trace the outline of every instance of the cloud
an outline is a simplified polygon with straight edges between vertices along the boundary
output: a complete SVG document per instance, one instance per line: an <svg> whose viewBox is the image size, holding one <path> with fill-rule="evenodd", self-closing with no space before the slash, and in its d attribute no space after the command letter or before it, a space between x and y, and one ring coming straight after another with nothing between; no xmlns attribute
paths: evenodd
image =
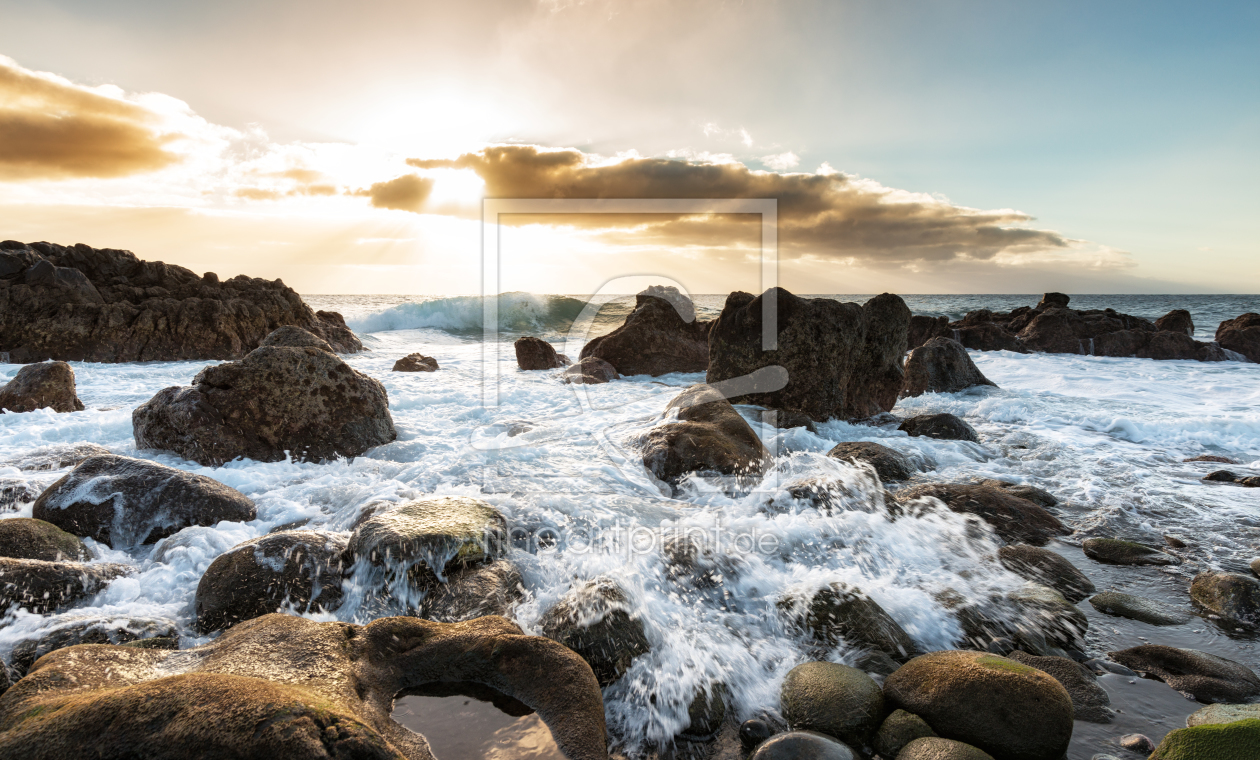
<svg viewBox="0 0 1260 760"><path fill-rule="evenodd" d="M181 160L166 147L180 135L162 131L162 116L145 106L125 99L121 90L111 87L87 88L51 74L30 71L0 55L0 180L63 179L81 177L103 178L118 177L161 169Z"/></svg>
<svg viewBox="0 0 1260 760"><path fill-rule="evenodd" d="M366 190L360 190L355 194L369 196L372 206L379 208L418 212L430 195L434 184L434 180L413 174L399 176L392 180L376 183Z"/></svg>
<svg viewBox="0 0 1260 760"><path fill-rule="evenodd" d="M760 160L762 164L775 171L782 172L794 168L799 165L800 161L799 157L795 154L789 151L780 154L764 156Z"/></svg>
<svg viewBox="0 0 1260 760"><path fill-rule="evenodd" d="M451 159L408 159L407 163L420 170L461 169L474 171L485 183L487 198L699 198L778 199L778 236L782 255L811 256L879 263L935 262L965 260L1024 260L1044 252L1073 253L1081 245L1054 232L1027 227L1032 217L1014 210L979 210L956 205L939 197L889 188L876 182L830 170L819 174L754 171L739 163L711 163L634 156L608 162L574 149L548 149L526 145L498 145ZM569 216L550 221L575 227L621 229L617 236L644 245L714 245L734 235L747 236L749 218L608 216ZM540 217L524 217L514 223L537 223Z"/></svg>

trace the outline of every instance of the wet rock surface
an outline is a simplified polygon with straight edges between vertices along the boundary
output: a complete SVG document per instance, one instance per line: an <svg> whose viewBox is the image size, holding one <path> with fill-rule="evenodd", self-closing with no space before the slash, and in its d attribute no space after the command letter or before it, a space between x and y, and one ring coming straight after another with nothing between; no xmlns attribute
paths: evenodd
<svg viewBox="0 0 1260 760"><path fill-rule="evenodd" d="M1131 669L1160 679L1176 690L1191 694L1200 702L1243 702L1260 695L1260 677L1244 665L1228 659L1200 651L1149 644L1109 653L1111 659Z"/></svg>
<svg viewBox="0 0 1260 760"><path fill-rule="evenodd" d="M0 557L49 561L86 561L92 558L91 552L78 537L64 531L52 524L41 520L29 518L0 519Z"/></svg>
<svg viewBox="0 0 1260 760"><path fill-rule="evenodd" d="M1249 312L1230 320L1225 320L1219 325L1215 335L1216 341L1224 348L1241 354L1252 362L1260 362L1260 314Z"/></svg>
<svg viewBox="0 0 1260 760"><path fill-rule="evenodd" d="M1260 745L1260 720L1252 719L1225 724L1215 724L1175 730L1169 733L1150 756L1150 760L1247 760L1255 756L1256 747Z"/></svg>
<svg viewBox="0 0 1260 760"><path fill-rule="evenodd" d="M582 349L578 359L592 357L604 360L622 375L648 375L657 376L674 372L703 372L709 367L709 330L712 323L696 320L692 301L674 288L649 288L636 296L636 306L621 326L607 334L593 338Z"/></svg>
<svg viewBox="0 0 1260 760"><path fill-rule="evenodd" d="M1111 538L1090 538L1081 543L1086 556L1100 562L1121 565L1175 565L1181 562L1178 558L1154 548L1133 542Z"/></svg>
<svg viewBox="0 0 1260 760"><path fill-rule="evenodd" d="M546 341L533 336L522 336L513 343L518 366L522 370L530 371L552 369L564 366L565 362L562 361L552 345Z"/></svg>
<svg viewBox="0 0 1260 760"><path fill-rule="evenodd" d="M1202 725L1229 723L1241 720L1260 719L1260 704L1213 704L1198 710L1187 718L1186 723L1187 727Z"/></svg>
<svg viewBox="0 0 1260 760"><path fill-rule="evenodd" d="M1075 719L1101 724L1112 723L1115 714L1110 705L1110 699L1106 691L1098 684L1094 675L1088 668L1068 658L1052 656L1035 656L1019 650L1009 653L1008 658L1049 674L1064 687L1072 701Z"/></svg>
<svg viewBox="0 0 1260 760"><path fill-rule="evenodd" d="M1090 604L1100 612L1140 621L1153 625L1179 625L1190 621L1191 616L1154 600L1113 591L1109 591L1090 597Z"/></svg>
<svg viewBox="0 0 1260 760"><path fill-rule="evenodd" d="M52 562L39 560L0 558L0 615L12 608L22 608L38 614L44 614L76 603L102 590L112 580L134 572L134 568L125 565L108 563L93 564L63 561Z"/></svg>
<svg viewBox="0 0 1260 760"><path fill-rule="evenodd" d="M32 515L75 535L89 537L116 549L152 543L192 525L213 526L221 521L247 522L256 518L256 508L252 501L238 491L210 478L142 460L114 455L87 458L68 474L48 487L35 502Z"/></svg>
<svg viewBox="0 0 1260 760"><path fill-rule="evenodd" d="M774 736L762 743L752 755L750 760L857 760L858 756L846 745L825 734L809 731L789 731Z"/></svg>
<svg viewBox="0 0 1260 760"><path fill-rule="evenodd" d="M1061 555L1048 549L1024 544L1003 546L998 551L1000 563L1009 570L1027 579L1053 588L1074 604L1087 598L1095 589L1094 583L1069 561Z"/></svg>
<svg viewBox="0 0 1260 760"><path fill-rule="evenodd" d="M911 316L910 310L899 296L885 292L862 304L862 315L866 330L865 339L845 395L843 417L847 419L861 419L891 411L907 382L907 370L904 364L904 356L907 349L909 324Z"/></svg>
<svg viewBox="0 0 1260 760"><path fill-rule="evenodd" d="M48 407L59 414L85 410L84 404L77 398L74 372L68 363L57 361L52 361L25 365L19 370L13 379L0 388L0 410L17 413L28 412Z"/></svg>
<svg viewBox="0 0 1260 760"><path fill-rule="evenodd" d="M1194 602L1210 612L1233 624L1253 628L1260 627L1260 581L1242 574L1207 571L1195 576L1190 589L1190 596Z"/></svg>
<svg viewBox="0 0 1260 760"><path fill-rule="evenodd" d="M558 642L579 655L590 667L601 687L612 684L628 670L635 658L649 651L650 647L642 620L633 614L633 606L623 590L610 580L597 579L569 593L543 615L539 623L543 635Z"/></svg>
<svg viewBox="0 0 1260 760"><path fill-rule="evenodd" d="M980 439L978 434L972 426L957 416L947 413L920 415L905 419L897 429L907 433L912 437L926 437L945 440L958 440L978 443Z"/></svg>
<svg viewBox="0 0 1260 760"><path fill-rule="evenodd" d="M420 353L412 353L396 361L392 368L392 371L401 372L434 372L440 369L438 362L435 358L426 356Z"/></svg>
<svg viewBox="0 0 1260 760"><path fill-rule="evenodd" d="M353 369L335 355L317 348L260 347L241 360L204 368L193 380L193 386L168 387L134 410L132 417L136 447L168 450L205 465L216 466L240 457L263 461L283 461L287 456L310 461L357 456L397 438L384 387L377 381Z"/></svg>
<svg viewBox="0 0 1260 760"><path fill-rule="evenodd" d="M873 468L882 482L891 482L907 480L917 471L908 458L895 450L877 443L859 441L839 443L828 452L828 456L845 461L868 464Z"/></svg>
<svg viewBox="0 0 1260 760"><path fill-rule="evenodd" d="M927 484L904 489L896 494L898 503L904 508L918 498L937 498L953 512L976 515L989 524L1001 538L1009 542L1020 542L1036 546L1043 546L1053 537L1071 532L1059 519L1035 503L1012 495L1001 489L980 485L958 484Z"/></svg>
<svg viewBox="0 0 1260 760"><path fill-rule="evenodd" d="M644 465L657 479L675 486L689 473L713 473L729 476L754 476L760 473L770 457L757 435L723 395L711 386L704 384L691 387L673 399L667 407L666 414L677 409L677 422L668 422L652 429L642 439Z"/></svg>
<svg viewBox="0 0 1260 760"><path fill-rule="evenodd" d="M98 615L72 618L37 638L25 639L16 643L11 654L12 666L19 675L25 675L31 666L41 657L53 651L83 644L128 644L150 648L178 649L178 632L175 623L169 619L140 618L121 616Z"/></svg>
<svg viewBox="0 0 1260 760"><path fill-rule="evenodd" d="M26 363L46 360L112 362L239 359L255 348L278 327L292 324L319 336L338 352L362 351L362 345L337 313L312 311L295 291L280 282L240 276L221 282L212 272L202 277L182 267L139 259L129 251L93 248L81 244L70 247L41 242L27 245L11 240L0 243L0 313L4 314L5 328L0 350L10 353L13 362Z"/></svg>
<svg viewBox="0 0 1260 760"><path fill-rule="evenodd" d="M911 350L905 366L905 382L901 392L902 397L920 396L926 393L952 393L979 386L997 387L976 366L961 344L948 338L938 337L930 340L920 347Z"/></svg>
<svg viewBox="0 0 1260 760"><path fill-rule="evenodd" d="M881 757L896 758L905 746L916 739L934 737L935 733L927 723L917 716L897 708L881 724L874 739L873 747Z"/></svg>
<svg viewBox="0 0 1260 760"><path fill-rule="evenodd" d="M781 689L781 702L783 715L792 730L814 731L831 736L852 747L860 748L869 745L884 717L884 696L880 687L865 672L845 665L828 662L808 662L797 666L786 676Z"/></svg>
<svg viewBox="0 0 1260 760"><path fill-rule="evenodd" d="M840 582L836 582L807 596L789 596L779 601L778 606L796 628L806 632L817 642L827 648L834 648L842 641L882 652L897 661L905 661L917 652L913 641L901 626L881 607L864 592Z"/></svg>
<svg viewBox="0 0 1260 760"><path fill-rule="evenodd" d="M563 382L567 384L603 384L622 377L612 365L600 358L588 356L566 369L563 373Z"/></svg>
<svg viewBox="0 0 1260 760"><path fill-rule="evenodd" d="M897 756L898 760L994 760L991 755L973 746L959 742L946 739L929 737L915 740L906 746L901 753Z"/></svg>
<svg viewBox="0 0 1260 760"><path fill-rule="evenodd" d="M499 560L488 564L463 567L448 572L446 580L430 586L421 606L421 617L442 622L461 622L488 615L508 616L513 606L524 597L524 582L518 569L509 561Z"/></svg>

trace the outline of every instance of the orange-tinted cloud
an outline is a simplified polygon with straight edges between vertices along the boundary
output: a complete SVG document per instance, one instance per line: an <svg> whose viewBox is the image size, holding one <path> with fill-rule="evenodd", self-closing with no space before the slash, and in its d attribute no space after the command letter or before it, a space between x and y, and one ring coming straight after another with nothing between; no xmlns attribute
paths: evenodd
<svg viewBox="0 0 1260 760"><path fill-rule="evenodd" d="M0 180L58 179L80 177L116 177L161 169L180 159L164 148L175 136L159 133L157 115L140 105L91 89L78 86L59 78L26 70L7 58L0 57Z"/></svg>
<svg viewBox="0 0 1260 760"><path fill-rule="evenodd" d="M360 190L355 194L369 196L372 206L379 208L418 212L431 193L434 184L434 180L411 174L400 176L392 180L376 183L366 190Z"/></svg>

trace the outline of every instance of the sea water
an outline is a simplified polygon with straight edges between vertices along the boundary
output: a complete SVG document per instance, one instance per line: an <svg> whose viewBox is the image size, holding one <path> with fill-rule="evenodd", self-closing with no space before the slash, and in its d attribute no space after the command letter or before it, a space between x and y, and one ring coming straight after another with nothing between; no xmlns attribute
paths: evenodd
<svg viewBox="0 0 1260 760"><path fill-rule="evenodd" d="M774 464L760 482L737 489L696 477L670 495L643 468L636 444L681 389L703 380L703 373L632 377L596 387L563 385L557 371L521 372L510 343L521 334L540 335L574 358L585 341L620 324L634 299L607 302L593 317L580 297L507 294L498 298L499 340L484 347L483 300L476 297L306 296L312 308L340 311L370 350L344 359L385 385L399 440L354 459L323 463L235 461L214 469L133 445L131 411L166 386L187 384L207 362L73 363L84 412L0 414L0 479L39 491L66 472L18 470L12 463L40 450L86 442L214 478L247 494L259 507L256 521L190 528L155 545L124 552L90 542L99 562L127 562L137 570L70 611L42 616L16 611L0 622L0 656L8 658L15 643L87 614L174 620L185 648L211 640L192 629L196 583L215 557L278 526L301 523L308 529L346 533L367 504L449 494L481 497L501 510L514 534L508 558L521 570L527 595L512 613L522 629L537 634L543 613L570 590L596 578L612 579L624 590L652 645L604 695L611 736L629 754L667 743L687 725L687 706L699 691L721 682L737 719L777 714L779 686L790 668L812 658L854 663L862 651L846 644L822 653L785 620L777 602L842 581L871 595L925 651L951 647L961 630L938 599L946 590L971 598L1012 591L1024 583L995 562L999 543L985 526L945 510L890 522L881 487L871 471L829 459L825 452L841 441L876 441L908 455L922 471L915 482L963 482L988 477L1038 485L1062 500L1057 513L1078 533L1057 545L1100 586L1143 593L1191 611L1186 591L1195 572L1208 567L1242 572L1260 549L1260 490L1200 482L1216 465L1182 461L1204 453L1230 457L1238 473L1260 472L1260 365L972 351L974 362L998 386L901 400L893 411L900 416L946 411L962 416L980 432L981 444L910 437L891 426L822 422L817 432L769 427L756 407L737 407L774 453ZM1199 648L1260 668L1255 636L1226 629L1203 616L1170 630L1099 615L1082 603L1091 620L1090 654L1151 642ZM1260 307L1255 296L1086 296L1073 299L1074 308L1112 308L1153 319L1175 307L1191 310L1199 339L1210 339L1220 321ZM1090 535L1114 535L1160 546L1169 534L1189 542L1184 565L1168 568L1108 568L1084 558L1073 544ZM959 316L973 308L1007 309L1036 303L1036 296L906 296L915 313ZM693 584L670 565L668 540L681 534L701 543L714 583ZM835 506L826 512L791 497L786 488L812 478L833 483ZM368 622L372 614L351 596L340 610L304 613L316 619ZM439 361L436 373L391 372L395 360L417 350ZM717 316L722 297L696 297L699 318ZM10 379L20 367L0 364L0 382ZM30 516L30 502L0 517ZM869 296L832 296L860 302Z"/></svg>

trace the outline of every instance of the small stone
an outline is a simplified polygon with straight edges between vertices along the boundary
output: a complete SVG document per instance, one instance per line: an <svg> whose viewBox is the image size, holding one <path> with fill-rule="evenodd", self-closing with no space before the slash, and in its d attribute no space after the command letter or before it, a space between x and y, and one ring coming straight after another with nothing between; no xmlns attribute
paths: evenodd
<svg viewBox="0 0 1260 760"><path fill-rule="evenodd" d="M1092 538L1084 541L1082 545L1085 555L1096 561L1121 565L1173 565L1180 564L1181 560L1156 549L1138 543L1112 538Z"/></svg>
<svg viewBox="0 0 1260 760"><path fill-rule="evenodd" d="M551 344L539 338L530 336L522 336L513 343L518 366L522 370L529 371L559 368L564 364Z"/></svg>
<svg viewBox="0 0 1260 760"><path fill-rule="evenodd" d="M851 462L870 465L875 471L882 482L901 481L910 478L915 469L908 458L891 448L876 443L875 442L844 442L837 445L828 452L829 457Z"/></svg>
<svg viewBox="0 0 1260 760"><path fill-rule="evenodd" d="M1176 537L1168 535L1164 535L1164 541L1170 548L1177 549L1184 549L1188 546L1186 542Z"/></svg>
<svg viewBox="0 0 1260 760"><path fill-rule="evenodd" d="M425 356L419 353L412 353L398 360L393 366L393 371L402 372L435 372L440 368L435 358Z"/></svg>
<svg viewBox="0 0 1260 760"><path fill-rule="evenodd" d="M749 760L857 760L856 754L846 745L825 734L812 731L792 731L779 734L762 743Z"/></svg>
<svg viewBox="0 0 1260 760"><path fill-rule="evenodd" d="M1151 739L1142 734L1136 733L1124 735L1120 738L1119 743L1122 748L1145 755L1149 754L1155 750L1155 744Z"/></svg>
<svg viewBox="0 0 1260 760"><path fill-rule="evenodd" d="M588 356L566 369L562 374L564 384L604 384L620 378L621 376L613 366L605 360L592 356Z"/></svg>
<svg viewBox="0 0 1260 760"><path fill-rule="evenodd" d="M938 736L927 723L917 716L897 708L883 722L878 730L874 740L874 748L881 757L896 758L905 746L918 739Z"/></svg>
<svg viewBox="0 0 1260 760"><path fill-rule="evenodd" d="M741 724L739 731L739 735L741 743L745 749L752 750L771 737L774 733L773 729L767 721L759 719L750 719Z"/></svg>
<svg viewBox="0 0 1260 760"><path fill-rule="evenodd" d="M947 413L920 415L908 418L902 422L898 429L907 433L912 437L926 437L945 440L959 440L979 443L979 435L972 426L957 416Z"/></svg>

